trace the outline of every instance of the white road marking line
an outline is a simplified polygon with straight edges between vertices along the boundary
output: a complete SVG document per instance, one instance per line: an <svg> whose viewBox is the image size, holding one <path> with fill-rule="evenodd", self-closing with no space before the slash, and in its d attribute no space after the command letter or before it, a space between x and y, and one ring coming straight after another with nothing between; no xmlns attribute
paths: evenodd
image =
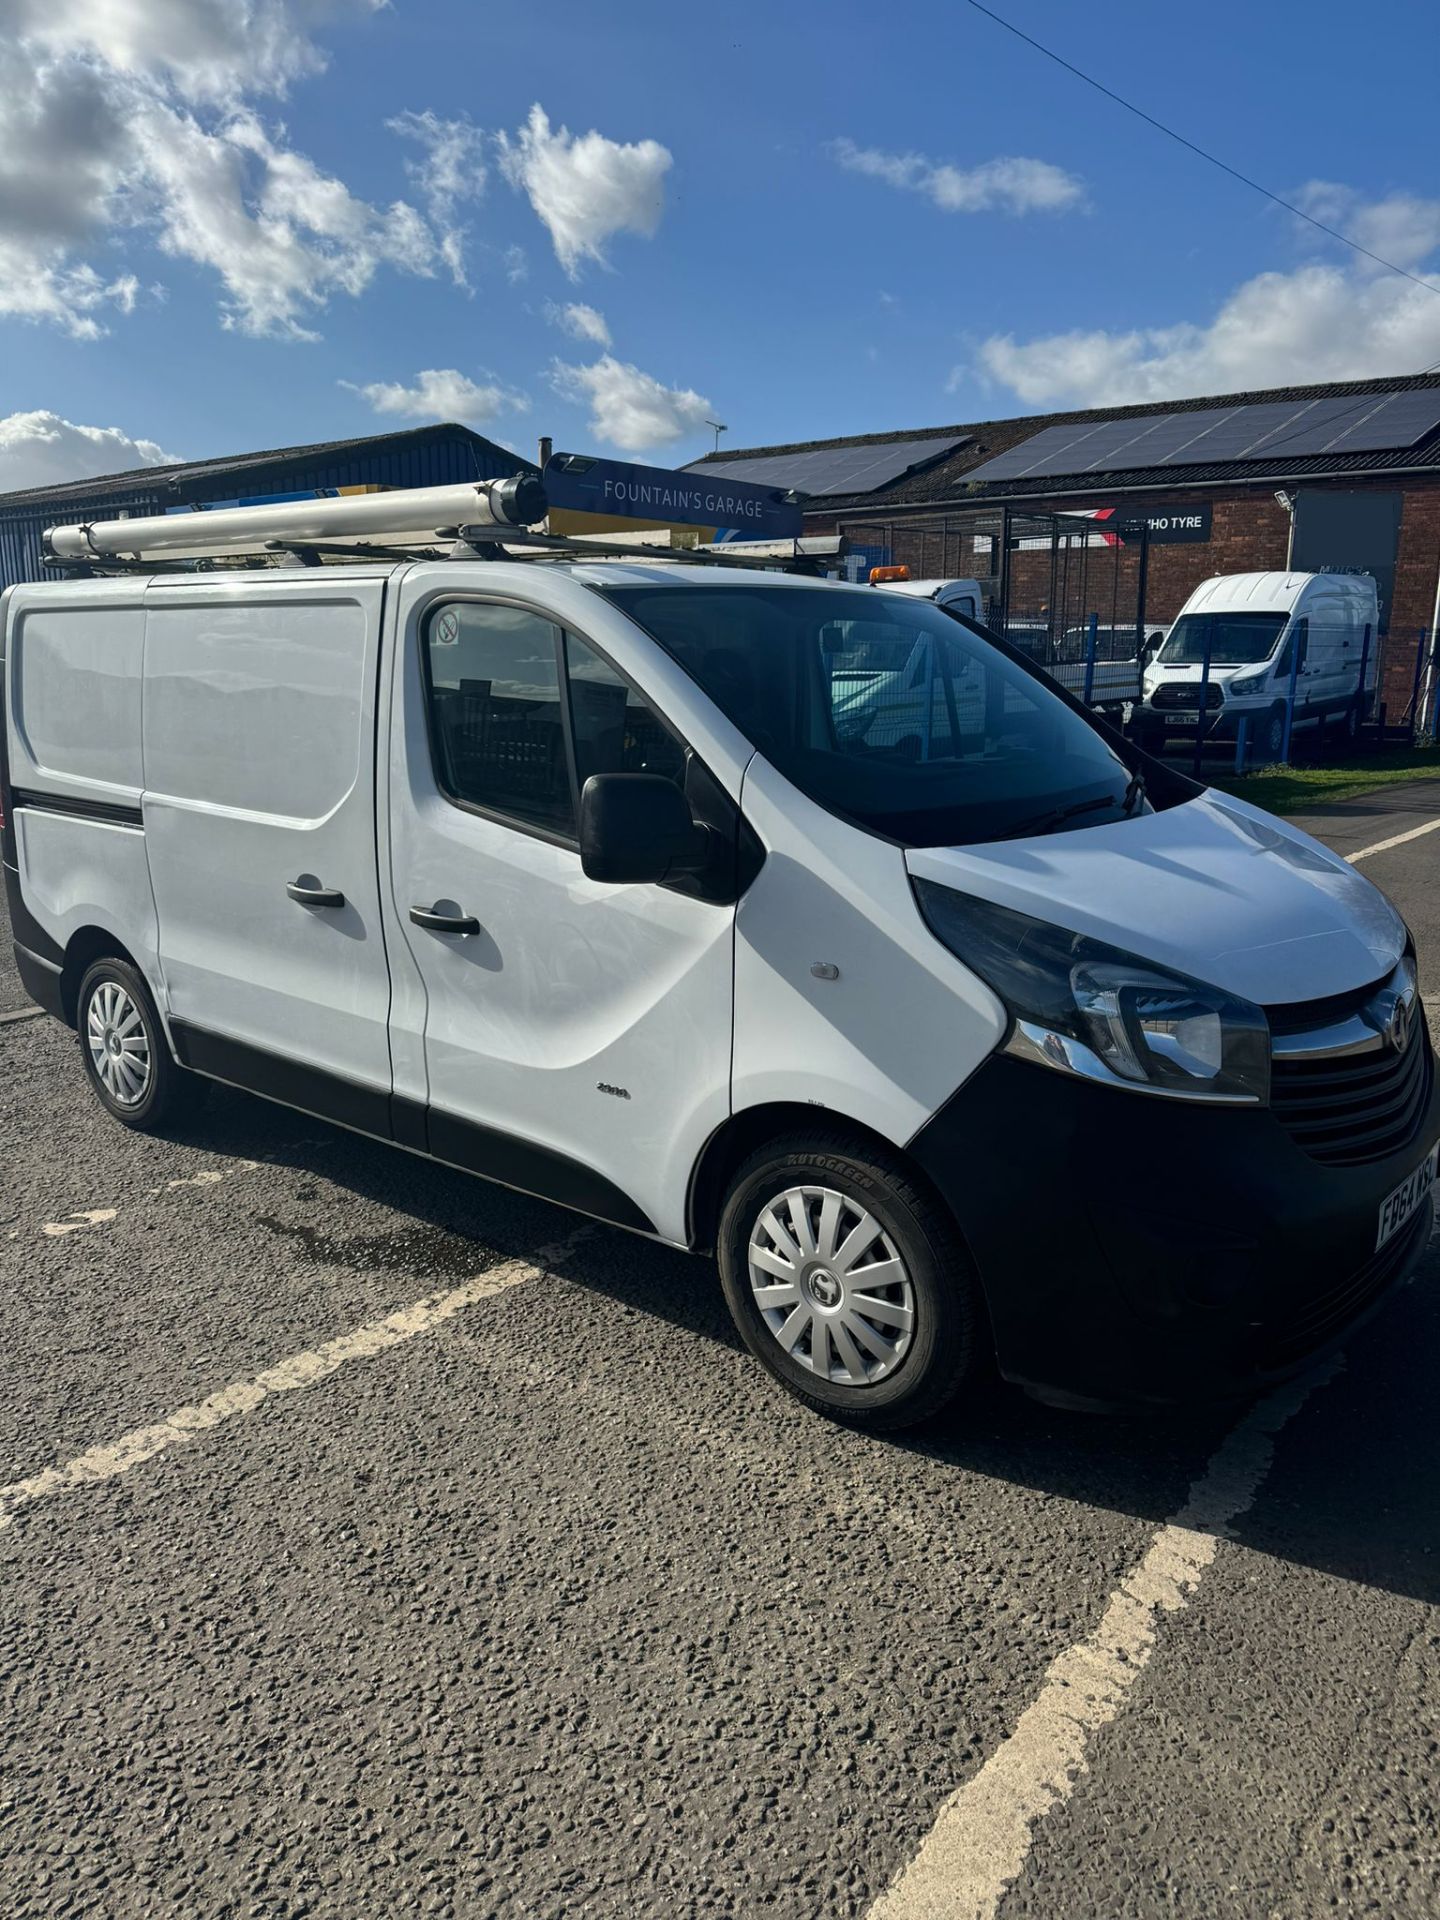
<svg viewBox="0 0 1440 1920"><path fill-rule="evenodd" d="M117 1208L103 1208L73 1213L65 1222L44 1222L40 1228L41 1235L54 1238L62 1237L86 1228L107 1223L117 1217Z"/></svg>
<svg viewBox="0 0 1440 1920"><path fill-rule="evenodd" d="M1088 1766L1087 1747L1094 1732L1116 1719L1155 1649L1160 1614L1184 1610L1233 1519L1250 1507L1273 1458L1274 1437L1316 1387L1334 1377L1342 1363L1336 1359L1325 1370L1266 1397L1232 1430L1172 1521L1157 1531L1142 1559L1112 1594L1096 1630L1054 1660L1038 1695L978 1773L947 1800L916 1855L869 1911L868 1920L993 1920L1002 1898L1024 1868L1038 1821L1067 1802Z"/></svg>
<svg viewBox="0 0 1440 1920"><path fill-rule="evenodd" d="M31 1477L0 1488L0 1531L10 1526L19 1510L37 1501L99 1481L114 1478L236 1416L253 1411L274 1394L311 1387L351 1362L373 1357L435 1329L478 1302L543 1275L597 1230L586 1224L561 1241L536 1250L531 1259L502 1262L447 1292L426 1296L378 1320L368 1322L316 1348L295 1353L250 1378L232 1382L195 1405L181 1407L154 1425L134 1430Z"/></svg>
<svg viewBox="0 0 1440 1920"><path fill-rule="evenodd" d="M1419 826L1343 857L1350 863L1354 864L1440 829L1440 817Z"/></svg>

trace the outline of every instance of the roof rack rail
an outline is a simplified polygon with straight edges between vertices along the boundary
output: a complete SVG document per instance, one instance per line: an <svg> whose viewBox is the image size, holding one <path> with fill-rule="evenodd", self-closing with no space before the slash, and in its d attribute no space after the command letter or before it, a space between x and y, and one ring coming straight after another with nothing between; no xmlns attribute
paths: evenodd
<svg viewBox="0 0 1440 1920"><path fill-rule="evenodd" d="M532 474L517 474L506 479L419 489L177 513L47 528L41 544L47 560L100 565L110 561L261 555L277 546L332 541L351 543L373 538L378 545L434 540L438 530L468 524L488 529L527 527L542 519L548 507L543 487Z"/></svg>
<svg viewBox="0 0 1440 1920"><path fill-rule="evenodd" d="M767 542L756 555L729 551L724 544L699 547L660 545L654 540L550 534L536 529L548 509L542 485L533 476L522 474L498 481L153 516L49 528L42 537L44 565L91 574L169 574L347 562L391 564L420 559L535 560L546 558L643 560L662 564L815 573L822 570L803 540Z"/></svg>

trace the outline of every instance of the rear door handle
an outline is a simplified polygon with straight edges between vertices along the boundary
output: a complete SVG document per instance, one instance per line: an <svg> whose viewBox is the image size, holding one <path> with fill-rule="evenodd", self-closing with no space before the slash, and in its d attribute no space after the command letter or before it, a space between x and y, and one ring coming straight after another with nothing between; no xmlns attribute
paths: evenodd
<svg viewBox="0 0 1440 1920"><path fill-rule="evenodd" d="M478 918L463 914L447 914L412 905L408 917L416 925L433 932L467 936L477 935L481 930Z"/></svg>
<svg viewBox="0 0 1440 1920"><path fill-rule="evenodd" d="M345 897L342 891L317 885L312 886L296 881L287 884L286 892L291 900L308 907L337 909L345 906Z"/></svg>

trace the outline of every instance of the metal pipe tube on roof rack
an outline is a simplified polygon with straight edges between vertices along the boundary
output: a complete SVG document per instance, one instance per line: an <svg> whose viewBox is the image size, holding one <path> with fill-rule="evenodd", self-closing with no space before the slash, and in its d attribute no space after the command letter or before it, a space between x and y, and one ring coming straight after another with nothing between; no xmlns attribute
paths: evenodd
<svg viewBox="0 0 1440 1920"><path fill-rule="evenodd" d="M378 545L434 538L439 531L468 527L521 528L544 518L547 508L543 486L534 474L518 474L504 479L245 507L190 512L53 527L43 533L43 551L52 559L78 561L134 556L149 558L191 555L256 553L306 541L373 541Z"/></svg>

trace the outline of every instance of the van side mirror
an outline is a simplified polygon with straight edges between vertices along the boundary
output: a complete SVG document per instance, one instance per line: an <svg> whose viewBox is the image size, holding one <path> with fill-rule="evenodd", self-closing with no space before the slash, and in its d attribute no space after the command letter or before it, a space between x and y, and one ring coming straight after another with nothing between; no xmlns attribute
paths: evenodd
<svg viewBox="0 0 1440 1920"><path fill-rule="evenodd" d="M703 869L710 855L710 832L694 822L685 796L673 781L657 774L607 773L589 776L581 793L579 835L582 870L589 879L613 884L657 883Z"/></svg>

